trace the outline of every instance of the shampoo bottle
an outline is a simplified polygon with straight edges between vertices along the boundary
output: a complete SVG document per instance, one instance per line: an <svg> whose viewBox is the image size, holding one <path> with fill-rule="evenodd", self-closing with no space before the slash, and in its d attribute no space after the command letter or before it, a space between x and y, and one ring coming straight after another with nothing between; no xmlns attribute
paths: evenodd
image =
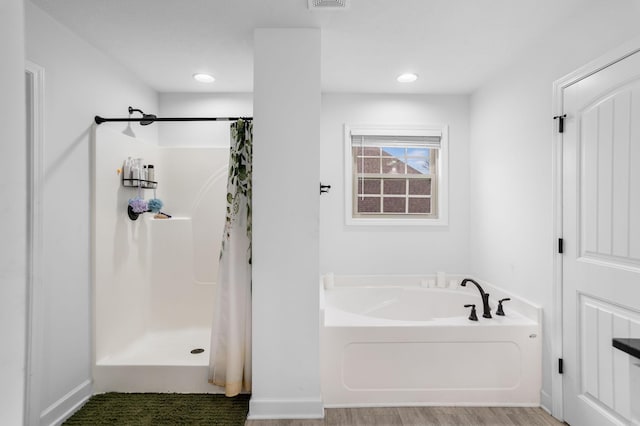
<svg viewBox="0 0 640 426"><path fill-rule="evenodd" d="M131 176L132 158L128 157L125 161L124 163L122 177L123 175L123 185L126 186L130 186L132 185L131 181L128 180L132 178Z"/></svg>
<svg viewBox="0 0 640 426"><path fill-rule="evenodd" d="M141 172L142 160L143 159L140 158L133 160L133 164L131 168L131 175L133 180L132 182L134 186L138 186L140 182L139 181L141 178Z"/></svg>

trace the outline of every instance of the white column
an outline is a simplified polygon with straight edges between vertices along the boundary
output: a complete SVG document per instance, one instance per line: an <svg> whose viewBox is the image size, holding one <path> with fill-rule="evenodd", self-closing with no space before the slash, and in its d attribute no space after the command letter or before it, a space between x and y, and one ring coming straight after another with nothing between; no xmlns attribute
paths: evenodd
<svg viewBox="0 0 640 426"><path fill-rule="evenodd" d="M249 418L319 418L324 415L320 391L319 349L319 250L318 231L319 209L319 151L321 98L320 75L320 29L256 29L254 33L254 127L253 214L253 386Z"/></svg>
<svg viewBox="0 0 640 426"><path fill-rule="evenodd" d="M22 425L24 417L26 321L26 280L27 172L27 160L25 122L25 100L24 13L22 0L1 0L0 5L0 56L2 63L0 67L0 168L2 175L0 182L0 194L3 200L0 206L0 233L2 240L0 247L0 336L2 348L0 355L0 425Z"/></svg>

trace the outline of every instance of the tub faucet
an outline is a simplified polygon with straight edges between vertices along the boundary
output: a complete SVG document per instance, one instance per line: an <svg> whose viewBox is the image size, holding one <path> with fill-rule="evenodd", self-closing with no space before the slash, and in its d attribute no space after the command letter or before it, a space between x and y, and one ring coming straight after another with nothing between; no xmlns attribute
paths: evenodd
<svg viewBox="0 0 640 426"><path fill-rule="evenodd" d="M490 314L491 309L489 305L489 294L485 292L479 284L475 280L468 278L464 278L460 284L461 286L466 287L466 283L469 282L473 283L479 291L483 302L483 318L492 318L491 313Z"/></svg>

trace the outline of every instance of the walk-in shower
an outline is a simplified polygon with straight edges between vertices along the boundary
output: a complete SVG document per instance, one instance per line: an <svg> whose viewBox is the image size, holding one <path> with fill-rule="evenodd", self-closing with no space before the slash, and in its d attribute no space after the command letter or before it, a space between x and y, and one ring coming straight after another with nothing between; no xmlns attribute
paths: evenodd
<svg viewBox="0 0 640 426"><path fill-rule="evenodd" d="M210 333L213 313L218 261L225 211L225 197L228 163L228 148L163 146L133 138L122 133L119 126L95 126L92 154L92 219L94 392L222 392L219 388L208 383ZM125 186L121 175L123 162L128 158L142 158L145 164L153 164L155 169L156 195L152 189ZM142 214L134 222L127 214L128 200L138 196L144 199L159 197L164 203L163 211L169 214L171 218L157 218L151 213ZM111 121L138 121L141 125L168 120L130 107L131 113L140 113L142 118L106 119L96 117L96 124Z"/></svg>

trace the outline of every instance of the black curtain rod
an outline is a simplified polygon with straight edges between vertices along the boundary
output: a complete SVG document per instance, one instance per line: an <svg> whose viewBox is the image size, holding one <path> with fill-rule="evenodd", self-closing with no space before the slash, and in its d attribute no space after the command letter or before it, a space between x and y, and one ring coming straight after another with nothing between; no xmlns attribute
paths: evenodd
<svg viewBox="0 0 640 426"><path fill-rule="evenodd" d="M163 118L157 117L153 118L149 117L135 118L106 118L99 116L94 116L95 123L99 125L105 122L138 122L145 121L145 124L150 124L150 122L163 121L167 122L194 121L235 121L242 120L249 121L253 119L252 117L181 117Z"/></svg>

